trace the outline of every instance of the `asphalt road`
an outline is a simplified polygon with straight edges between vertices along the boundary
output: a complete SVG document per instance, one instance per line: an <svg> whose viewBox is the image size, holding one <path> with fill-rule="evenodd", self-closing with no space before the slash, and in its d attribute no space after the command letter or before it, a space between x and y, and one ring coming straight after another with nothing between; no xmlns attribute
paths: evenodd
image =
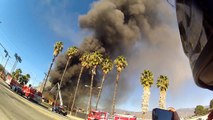
<svg viewBox="0 0 213 120"><path fill-rule="evenodd" d="M0 80L0 120L74 120L74 119L62 116L47 110L36 104L29 101L13 92Z"/></svg>

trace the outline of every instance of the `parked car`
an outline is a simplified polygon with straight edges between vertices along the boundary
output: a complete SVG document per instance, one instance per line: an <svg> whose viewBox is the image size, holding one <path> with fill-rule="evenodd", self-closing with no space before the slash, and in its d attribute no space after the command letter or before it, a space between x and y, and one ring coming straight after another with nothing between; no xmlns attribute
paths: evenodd
<svg viewBox="0 0 213 120"><path fill-rule="evenodd" d="M41 103L42 101L42 93L38 91L36 91L33 98L31 99L37 103Z"/></svg>
<svg viewBox="0 0 213 120"><path fill-rule="evenodd" d="M67 115L67 110L66 112L65 106L57 105L53 106L55 105L53 105L52 111L65 116Z"/></svg>

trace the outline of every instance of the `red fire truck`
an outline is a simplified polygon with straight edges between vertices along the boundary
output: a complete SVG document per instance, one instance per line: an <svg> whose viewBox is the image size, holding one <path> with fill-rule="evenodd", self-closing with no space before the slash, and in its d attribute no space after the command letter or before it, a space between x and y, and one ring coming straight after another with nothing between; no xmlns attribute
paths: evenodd
<svg viewBox="0 0 213 120"><path fill-rule="evenodd" d="M36 90L31 87L31 84L28 88L28 86L24 86L22 89L23 92L25 96L29 99L33 99L34 97L35 92L36 94Z"/></svg>
<svg viewBox="0 0 213 120"><path fill-rule="evenodd" d="M41 92L40 92L35 89L30 86L32 85L26 86L26 85L22 87L22 89L23 93L26 98L35 102L40 103L42 99L42 95Z"/></svg>
<svg viewBox="0 0 213 120"><path fill-rule="evenodd" d="M108 120L109 118L109 113L107 112L98 111L92 110L88 115L88 119L86 120Z"/></svg>
<svg viewBox="0 0 213 120"><path fill-rule="evenodd" d="M136 116L130 115L116 114L114 116L114 120L136 120L137 119Z"/></svg>
<svg viewBox="0 0 213 120"><path fill-rule="evenodd" d="M17 81L17 80L12 79L12 76L11 75L7 75L6 78L6 83L9 85L12 90L21 95L23 95L22 89L23 85L19 84Z"/></svg>

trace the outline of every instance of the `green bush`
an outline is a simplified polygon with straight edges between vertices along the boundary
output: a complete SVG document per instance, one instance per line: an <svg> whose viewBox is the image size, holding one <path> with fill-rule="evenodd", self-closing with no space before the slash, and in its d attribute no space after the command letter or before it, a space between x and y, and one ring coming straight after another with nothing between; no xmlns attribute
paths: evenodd
<svg viewBox="0 0 213 120"><path fill-rule="evenodd" d="M195 115L204 115L208 113L208 109L205 109L204 106L200 105L198 105L197 107L196 105L195 112L194 110Z"/></svg>

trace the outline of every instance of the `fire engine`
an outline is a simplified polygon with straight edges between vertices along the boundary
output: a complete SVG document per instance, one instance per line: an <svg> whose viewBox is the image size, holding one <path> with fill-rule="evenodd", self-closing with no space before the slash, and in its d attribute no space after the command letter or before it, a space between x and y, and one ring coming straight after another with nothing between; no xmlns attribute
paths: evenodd
<svg viewBox="0 0 213 120"><path fill-rule="evenodd" d="M136 120L137 119L136 116L130 115L116 114L114 116L114 120Z"/></svg>
<svg viewBox="0 0 213 120"><path fill-rule="evenodd" d="M22 87L22 91L24 95L27 99L31 100L37 103L41 103L42 97L42 96L41 92L40 92L35 89L30 86L32 85L26 86L26 85Z"/></svg>
<svg viewBox="0 0 213 120"><path fill-rule="evenodd" d="M109 113L107 112L105 112L93 110L89 112L91 113L88 114L88 119L86 120L108 120L109 118Z"/></svg>
<svg viewBox="0 0 213 120"><path fill-rule="evenodd" d="M18 94L27 98L28 99L33 101L37 103L41 103L42 99L42 93L31 87L31 85L27 86L25 85L21 85L18 81L13 79L11 75L7 75L6 78L6 82L10 87L10 88Z"/></svg>
<svg viewBox="0 0 213 120"><path fill-rule="evenodd" d="M12 90L21 95L23 95L22 89L23 85L19 84L16 80L12 79L12 76L11 75L7 75L6 78L6 82L10 87Z"/></svg>

